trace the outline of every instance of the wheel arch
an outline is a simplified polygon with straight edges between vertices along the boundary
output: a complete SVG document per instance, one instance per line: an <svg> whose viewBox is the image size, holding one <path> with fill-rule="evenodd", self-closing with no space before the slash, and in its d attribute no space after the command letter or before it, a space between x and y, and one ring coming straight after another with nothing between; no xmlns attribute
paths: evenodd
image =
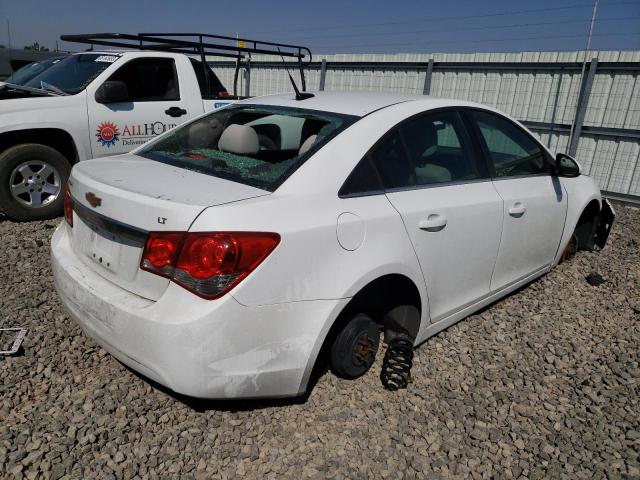
<svg viewBox="0 0 640 480"><path fill-rule="evenodd" d="M385 340L389 339L387 331L392 335L401 331L406 331L415 339L421 327L424 308L428 309L425 292L421 290L413 279L403 273L384 273L356 288L356 292L337 312L332 318L316 341L316 347L313 354L309 356L307 368L301 382L301 391L307 389L309 384L313 384L322 371L322 367L327 363L327 355L333 340L339 331L354 314L360 312L367 313L385 329Z"/></svg>
<svg viewBox="0 0 640 480"><path fill-rule="evenodd" d="M62 129L56 128L33 128L35 129L16 130L0 133L0 153L11 147L22 144L38 144L47 146L54 149L59 152L73 165L78 162L79 158L78 150L75 142L71 134Z"/></svg>
<svg viewBox="0 0 640 480"><path fill-rule="evenodd" d="M558 264L566 248L570 241L579 222L583 219L586 210L592 215L597 206L598 214L601 210L603 200L599 188L591 177L584 175L574 178L561 178L561 183L567 195L568 202L564 228L554 260L553 265ZM584 245L579 249L584 249Z"/></svg>
<svg viewBox="0 0 640 480"><path fill-rule="evenodd" d="M596 199L591 199L583 209L574 227L574 232L577 238L577 250L589 250L593 249L594 243L594 235L598 219L601 209L601 203Z"/></svg>

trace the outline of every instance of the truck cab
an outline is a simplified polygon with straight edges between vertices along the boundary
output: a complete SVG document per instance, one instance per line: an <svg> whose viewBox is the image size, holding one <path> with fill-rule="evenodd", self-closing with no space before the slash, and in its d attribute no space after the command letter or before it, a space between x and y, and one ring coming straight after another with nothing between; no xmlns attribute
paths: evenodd
<svg viewBox="0 0 640 480"><path fill-rule="evenodd" d="M252 46L231 46L204 42L201 34L197 43L158 34L148 35L99 34L93 35L63 36L62 40L83 42L102 46L132 48L137 50L111 49L91 50L70 55L22 85L0 84L0 207L10 219L21 221L51 218L62 214L63 188L72 167L78 161L126 153L194 117L229 104L240 97L230 95L206 62L205 53L230 56L228 49L237 49L238 59L244 51L266 53L255 40ZM209 36L216 39L229 41L230 37ZM270 44L285 48L294 46Z"/></svg>

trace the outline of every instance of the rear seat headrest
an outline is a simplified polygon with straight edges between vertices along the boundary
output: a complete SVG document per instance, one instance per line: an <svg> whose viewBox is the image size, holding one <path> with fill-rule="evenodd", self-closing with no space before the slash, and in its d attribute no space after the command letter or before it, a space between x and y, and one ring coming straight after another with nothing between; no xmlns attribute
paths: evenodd
<svg viewBox="0 0 640 480"><path fill-rule="evenodd" d="M258 154L260 147L258 135L254 129L246 125L230 124L223 132L218 143L219 150L226 152L244 155L251 154L249 155Z"/></svg>
<svg viewBox="0 0 640 480"><path fill-rule="evenodd" d="M215 148L222 132L222 124L216 118L209 121L203 121L197 122L189 126L188 130L189 144L192 148Z"/></svg>
<svg viewBox="0 0 640 480"><path fill-rule="evenodd" d="M314 134L310 136L304 141L300 147L298 154L298 155L302 155L308 151L312 146L315 142L318 136Z"/></svg>

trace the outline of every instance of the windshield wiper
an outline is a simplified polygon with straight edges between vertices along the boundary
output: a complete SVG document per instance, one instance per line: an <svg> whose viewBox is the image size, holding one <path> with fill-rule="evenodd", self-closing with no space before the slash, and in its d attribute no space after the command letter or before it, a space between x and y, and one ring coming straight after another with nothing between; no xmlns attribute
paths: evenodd
<svg viewBox="0 0 640 480"><path fill-rule="evenodd" d="M53 85L43 81L39 81L42 89L47 91L56 93L60 95L61 95L65 96L70 95L59 88Z"/></svg>
<svg viewBox="0 0 640 480"><path fill-rule="evenodd" d="M29 87L24 86L5 82L0 82L0 89L3 88L16 90L31 93L38 94L44 96L48 96L53 95L60 96L62 95L57 92L43 89L39 88ZM65 95L69 94L63 93Z"/></svg>

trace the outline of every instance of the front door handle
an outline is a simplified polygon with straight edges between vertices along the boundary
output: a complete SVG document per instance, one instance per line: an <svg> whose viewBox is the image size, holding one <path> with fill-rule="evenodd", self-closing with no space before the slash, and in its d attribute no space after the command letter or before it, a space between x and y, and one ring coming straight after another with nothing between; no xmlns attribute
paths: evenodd
<svg viewBox="0 0 640 480"><path fill-rule="evenodd" d="M447 223L447 219L444 215L436 214L430 214L426 219L420 220L419 225L418 225L420 229L425 231L436 232L444 229Z"/></svg>
<svg viewBox="0 0 640 480"><path fill-rule="evenodd" d="M166 110L165 111L166 114L172 117L179 117L188 113L187 112L186 110L182 108L174 106Z"/></svg>
<svg viewBox="0 0 640 480"><path fill-rule="evenodd" d="M522 217L526 211L526 207L520 202L515 202L513 206L508 210L510 216L518 218Z"/></svg>

